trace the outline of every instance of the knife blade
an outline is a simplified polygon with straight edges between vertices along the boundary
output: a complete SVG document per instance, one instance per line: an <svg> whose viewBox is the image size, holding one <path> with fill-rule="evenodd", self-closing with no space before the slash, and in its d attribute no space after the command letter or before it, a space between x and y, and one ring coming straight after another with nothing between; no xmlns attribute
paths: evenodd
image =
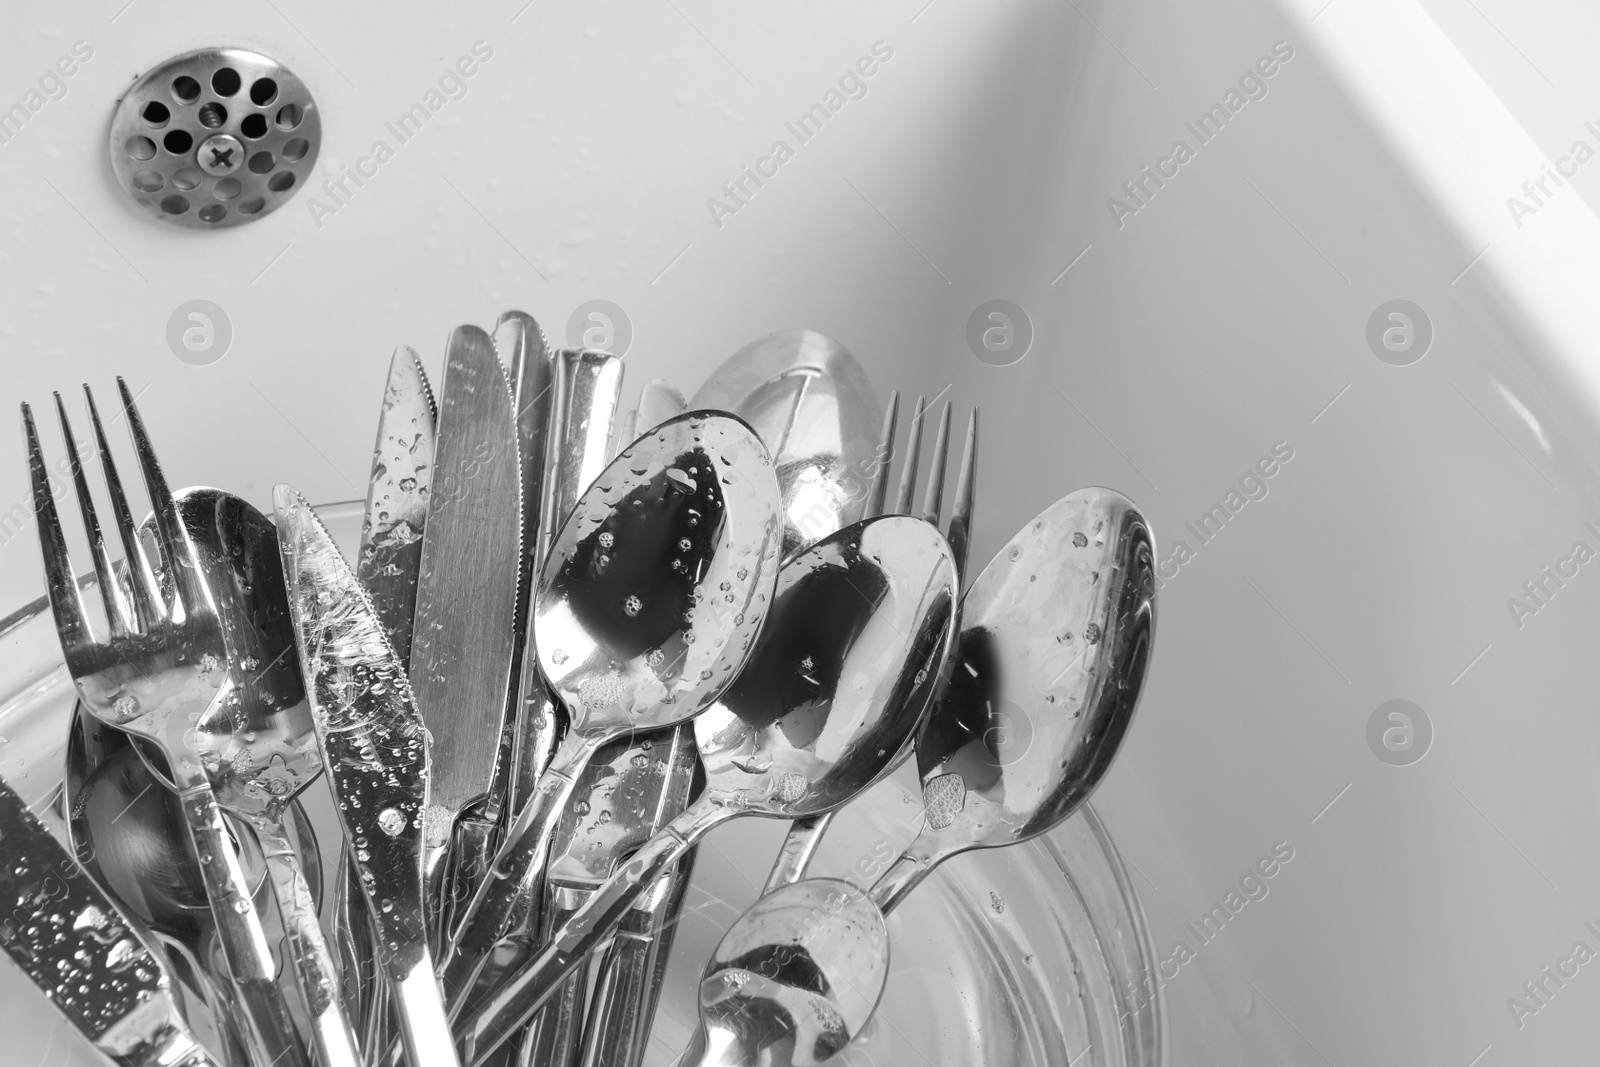
<svg viewBox="0 0 1600 1067"><path fill-rule="evenodd" d="M425 820L427 900L435 915L434 936L441 934L439 919L448 914L444 892L453 827L465 809L488 795L503 731L511 663L521 539L519 448L509 385L488 333L475 326L461 326L451 332L435 443L434 476L423 533L410 672L415 699L434 741L431 790Z"/></svg>
<svg viewBox="0 0 1600 1067"><path fill-rule="evenodd" d="M337 812L377 929L376 957L399 1014L402 1040L413 1067L458 1064L429 950L422 878L430 794L432 741L400 663L388 641L371 600L308 503L289 486L280 484L274 491L280 550L306 688L337 803Z"/></svg>
<svg viewBox="0 0 1600 1067"><path fill-rule="evenodd" d="M429 490L432 484L436 407L422 362L412 347L397 346L390 363L373 455L367 500L357 559L357 577L367 591L402 669L409 665L417 585ZM372 927L358 879L358 868L348 861L348 843L341 843L341 876L336 883L332 920L335 946L340 955L341 995L350 1018L362 1021L363 1048L386 1048L390 1039L387 989L372 975Z"/></svg>
<svg viewBox="0 0 1600 1067"><path fill-rule="evenodd" d="M357 576L369 595L401 666L409 665L418 579L435 450L436 406L420 357L407 345L396 348L387 380L369 481L369 487L358 557Z"/></svg>
<svg viewBox="0 0 1600 1067"><path fill-rule="evenodd" d="M0 946L78 1031L113 1063L126 1067L219 1067L193 1035L180 1015L170 978L158 956L114 902L83 871L77 862L9 786L0 782L0 849L7 859L0 867L0 905L9 912L0 921Z"/></svg>
<svg viewBox="0 0 1600 1067"><path fill-rule="evenodd" d="M546 477L546 454L554 420L555 368L543 333L534 318L516 310L503 313L495 331L495 346L510 375L516 421L522 480L521 498L523 539L513 644L515 654L512 669L505 758L496 766L505 778L491 794L491 803L517 809L522 777L519 769L528 764L542 771L559 739L555 718L544 713L547 700L527 633L533 582L539 566L537 533Z"/></svg>

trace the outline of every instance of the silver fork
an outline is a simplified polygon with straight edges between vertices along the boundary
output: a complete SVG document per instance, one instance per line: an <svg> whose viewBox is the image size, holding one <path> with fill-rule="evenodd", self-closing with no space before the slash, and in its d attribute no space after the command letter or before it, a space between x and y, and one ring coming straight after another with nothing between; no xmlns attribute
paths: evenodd
<svg viewBox="0 0 1600 1067"><path fill-rule="evenodd" d="M867 492L863 519L885 514L912 514L926 410L925 397L918 396L908 432L907 453L892 511L884 512L893 457L899 405L899 392L890 393L876 453L877 460ZM978 411L975 407L971 413L946 534L960 576L965 574L975 493ZM763 895L802 878L835 812L794 821L763 888ZM935 435L921 517L937 528L940 522L948 456L952 403L945 401Z"/></svg>
<svg viewBox="0 0 1600 1067"><path fill-rule="evenodd" d="M121 587L104 539L64 408L56 399L109 630L104 637L94 633L77 585L31 410L25 402L22 407L32 491L49 598L66 663L85 706L98 720L158 744L164 752L201 865L200 869L257 1067L310 1067L306 1051L298 1042L265 934L223 820L195 737L213 716L226 716L234 691L221 620L202 575L200 563L125 382L119 376L118 386L155 520L156 541L172 590L167 602L143 548L91 394L86 393L116 527L127 558L128 588Z"/></svg>

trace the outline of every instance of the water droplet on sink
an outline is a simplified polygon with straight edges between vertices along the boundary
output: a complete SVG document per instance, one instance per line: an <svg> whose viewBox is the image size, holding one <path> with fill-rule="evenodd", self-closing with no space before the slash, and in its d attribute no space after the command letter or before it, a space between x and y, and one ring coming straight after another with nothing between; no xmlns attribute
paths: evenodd
<svg viewBox="0 0 1600 1067"><path fill-rule="evenodd" d="M378 827L386 834L392 837L397 835L406 827L406 820L403 814L396 809L391 807L380 812L377 818Z"/></svg>

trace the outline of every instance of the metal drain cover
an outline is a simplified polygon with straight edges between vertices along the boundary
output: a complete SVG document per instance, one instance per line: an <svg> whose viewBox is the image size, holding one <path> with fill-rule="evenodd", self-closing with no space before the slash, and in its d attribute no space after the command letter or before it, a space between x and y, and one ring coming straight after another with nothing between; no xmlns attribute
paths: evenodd
<svg viewBox="0 0 1600 1067"><path fill-rule="evenodd" d="M321 142L320 114L307 87L289 70L268 56L242 49L224 48L190 52L169 60L142 76L118 103L111 126L109 149L113 171L120 183L138 203L163 220L180 226L209 229L239 225L270 213L289 200L311 175Z"/></svg>

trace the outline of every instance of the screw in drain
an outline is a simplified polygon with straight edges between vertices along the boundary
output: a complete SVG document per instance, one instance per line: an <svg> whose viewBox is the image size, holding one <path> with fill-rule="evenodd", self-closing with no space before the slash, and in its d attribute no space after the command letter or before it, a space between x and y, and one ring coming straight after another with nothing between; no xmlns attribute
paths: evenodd
<svg viewBox="0 0 1600 1067"><path fill-rule="evenodd" d="M320 112L307 86L289 69L270 57L244 49L213 48L178 55L141 76L117 104L108 145L114 174L136 203L166 223L198 229L225 228L263 217L291 199L312 173L321 140Z"/></svg>

